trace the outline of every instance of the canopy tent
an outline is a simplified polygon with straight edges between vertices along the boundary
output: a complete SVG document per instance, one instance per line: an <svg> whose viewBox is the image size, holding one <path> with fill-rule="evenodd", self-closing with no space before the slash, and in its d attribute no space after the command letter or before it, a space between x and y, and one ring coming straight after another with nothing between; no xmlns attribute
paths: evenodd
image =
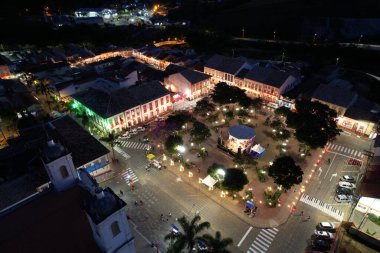
<svg viewBox="0 0 380 253"><path fill-rule="evenodd" d="M245 205L247 206L245 207L252 208L255 206L253 202L251 201L246 201Z"/></svg>
<svg viewBox="0 0 380 253"><path fill-rule="evenodd" d="M91 173L104 167L109 163L107 161L103 161L99 163L96 163L93 165L85 168L83 169L89 173Z"/></svg>
<svg viewBox="0 0 380 253"><path fill-rule="evenodd" d="M214 185L219 181L213 178L209 175L207 177L202 180L202 183L209 187L209 189L211 189L212 190Z"/></svg>
<svg viewBox="0 0 380 253"><path fill-rule="evenodd" d="M174 233L178 233L179 232L179 228L173 224L171 224L171 229Z"/></svg>
<svg viewBox="0 0 380 253"><path fill-rule="evenodd" d="M249 152L250 152L252 156L257 157L262 157L264 155L265 149L259 144L257 144L252 147L251 148Z"/></svg>
<svg viewBox="0 0 380 253"><path fill-rule="evenodd" d="M155 158L155 155L153 154L148 154L147 157L148 160L151 160Z"/></svg>

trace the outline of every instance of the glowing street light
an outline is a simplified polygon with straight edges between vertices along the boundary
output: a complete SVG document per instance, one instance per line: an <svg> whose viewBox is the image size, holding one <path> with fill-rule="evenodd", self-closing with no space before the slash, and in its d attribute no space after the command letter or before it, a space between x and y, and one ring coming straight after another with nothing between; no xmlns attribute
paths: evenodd
<svg viewBox="0 0 380 253"><path fill-rule="evenodd" d="M186 149L185 148L184 146L180 145L179 147L178 145L176 149L181 153L184 153Z"/></svg>
<svg viewBox="0 0 380 253"><path fill-rule="evenodd" d="M219 168L217 171L217 174L223 177L224 177L226 173L224 169Z"/></svg>

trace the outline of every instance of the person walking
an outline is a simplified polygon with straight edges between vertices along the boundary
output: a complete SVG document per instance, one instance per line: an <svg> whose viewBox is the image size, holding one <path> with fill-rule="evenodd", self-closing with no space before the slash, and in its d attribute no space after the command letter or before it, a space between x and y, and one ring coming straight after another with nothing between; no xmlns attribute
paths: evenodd
<svg viewBox="0 0 380 253"><path fill-rule="evenodd" d="M120 195L123 196L123 192L124 191L120 190Z"/></svg>
<svg viewBox="0 0 380 253"><path fill-rule="evenodd" d="M305 211L301 211L300 215L303 216L304 212Z"/></svg>

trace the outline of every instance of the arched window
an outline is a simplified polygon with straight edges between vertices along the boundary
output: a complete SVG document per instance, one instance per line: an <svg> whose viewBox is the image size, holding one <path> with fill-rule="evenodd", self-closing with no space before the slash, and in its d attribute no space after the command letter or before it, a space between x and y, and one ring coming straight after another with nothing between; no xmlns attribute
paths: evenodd
<svg viewBox="0 0 380 253"><path fill-rule="evenodd" d="M111 225L111 230L114 238L116 236L120 233L120 229L117 221L114 221Z"/></svg>
<svg viewBox="0 0 380 253"><path fill-rule="evenodd" d="M66 165L65 167L64 165L60 167L60 171L62 178L67 178L69 175Z"/></svg>

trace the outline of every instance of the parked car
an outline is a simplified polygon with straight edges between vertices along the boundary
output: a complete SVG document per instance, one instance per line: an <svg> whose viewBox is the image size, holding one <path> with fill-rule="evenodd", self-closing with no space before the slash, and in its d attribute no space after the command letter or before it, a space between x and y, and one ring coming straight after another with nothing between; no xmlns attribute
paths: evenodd
<svg viewBox="0 0 380 253"><path fill-rule="evenodd" d="M150 142L150 138L148 137L144 137L142 141L144 143L149 143Z"/></svg>
<svg viewBox="0 0 380 253"><path fill-rule="evenodd" d="M324 231L330 231L330 232L335 230L335 225L333 223L327 222L320 222L319 224L318 222L317 229L317 230Z"/></svg>
<svg viewBox="0 0 380 253"><path fill-rule="evenodd" d="M337 195L338 194L351 195L352 195L352 190L350 189L338 186L336 190Z"/></svg>
<svg viewBox="0 0 380 253"><path fill-rule="evenodd" d="M330 232L324 231L315 230L314 233L316 237L317 238L322 239L333 240L334 238L334 234Z"/></svg>
<svg viewBox="0 0 380 253"><path fill-rule="evenodd" d="M122 135L123 137L130 136L129 131L127 131L123 134Z"/></svg>
<svg viewBox="0 0 380 253"><path fill-rule="evenodd" d="M356 185L352 183L346 182L339 182L339 186L344 188L351 189L355 189L356 187Z"/></svg>
<svg viewBox="0 0 380 253"><path fill-rule="evenodd" d="M129 135L134 135L138 134L138 131L136 129L132 129L129 133L131 134Z"/></svg>
<svg viewBox="0 0 380 253"><path fill-rule="evenodd" d="M136 132L137 131L141 132L147 130L143 127L140 126L136 128Z"/></svg>
<svg viewBox="0 0 380 253"><path fill-rule="evenodd" d="M162 167L161 163L156 160L153 160L151 164L155 167L159 169L163 168Z"/></svg>
<svg viewBox="0 0 380 253"><path fill-rule="evenodd" d="M352 197L353 196L349 195L340 194L335 196L335 200L339 203L347 203L351 202L352 198Z"/></svg>
<svg viewBox="0 0 380 253"><path fill-rule="evenodd" d="M157 121L164 121L167 119L163 117L158 117L154 120Z"/></svg>
<svg viewBox="0 0 380 253"><path fill-rule="evenodd" d="M321 251L326 251L330 249L330 245L327 241L318 239L313 241L312 240L312 245L313 249Z"/></svg>
<svg viewBox="0 0 380 253"><path fill-rule="evenodd" d="M341 181L353 183L355 183L355 181L356 181L354 177L347 175L345 175L341 177L340 180Z"/></svg>

